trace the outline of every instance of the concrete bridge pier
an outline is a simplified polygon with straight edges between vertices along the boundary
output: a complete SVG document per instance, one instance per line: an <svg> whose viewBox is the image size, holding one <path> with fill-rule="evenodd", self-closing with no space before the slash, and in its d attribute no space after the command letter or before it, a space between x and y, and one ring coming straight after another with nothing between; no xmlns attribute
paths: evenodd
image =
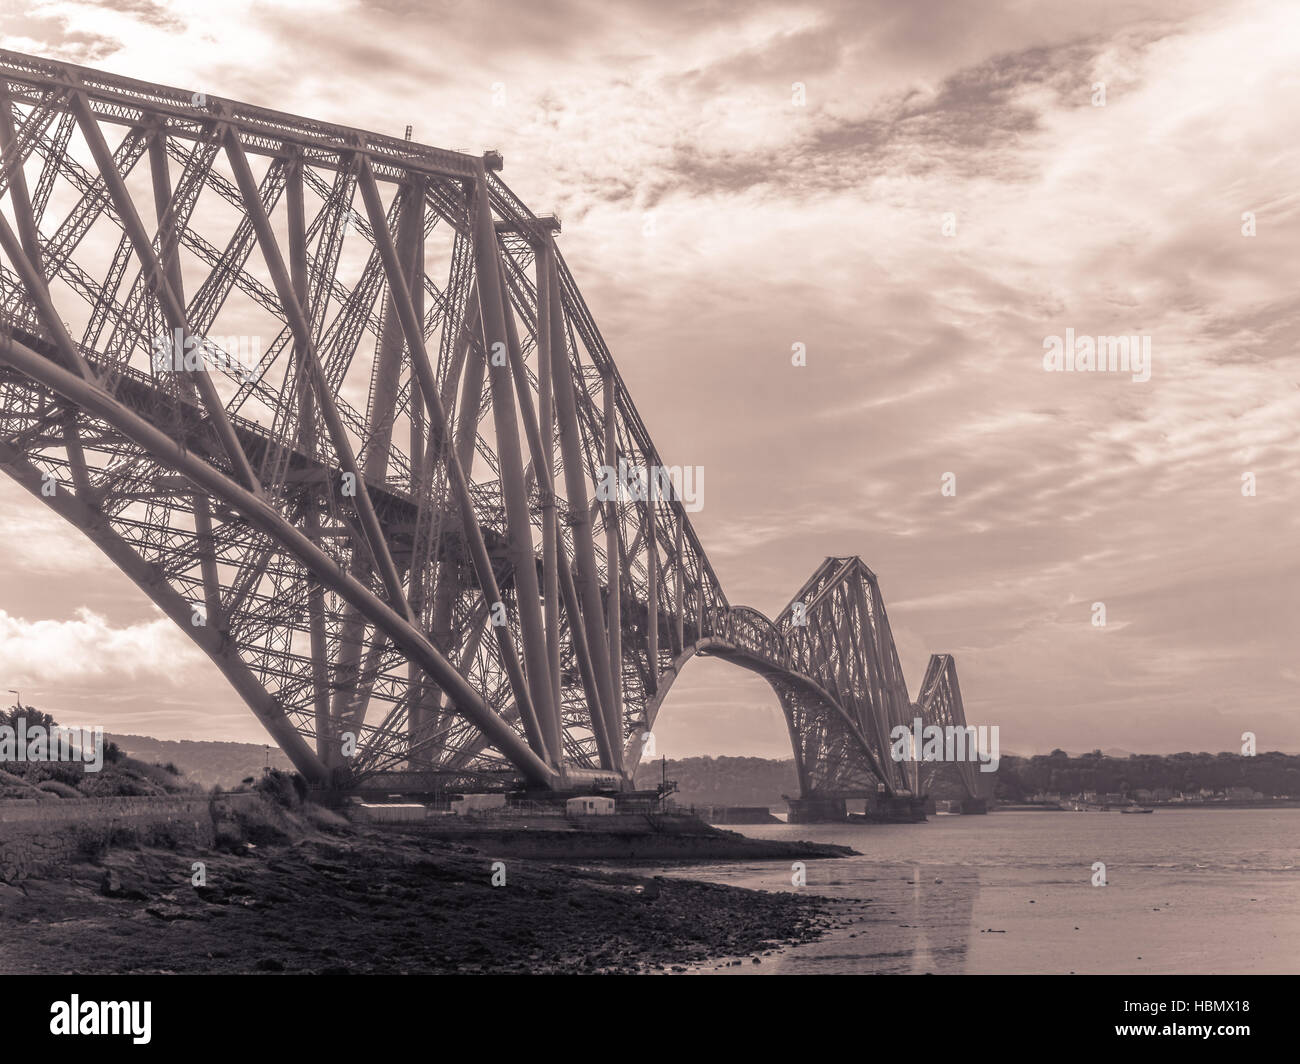
<svg viewBox="0 0 1300 1064"><path fill-rule="evenodd" d="M921 822L926 820L927 798L908 795L880 795L868 802L867 814L868 819L879 822L899 823Z"/></svg>
<svg viewBox="0 0 1300 1064"><path fill-rule="evenodd" d="M787 823L821 823L842 822L847 820L847 812L845 799L840 797L786 798L789 809Z"/></svg>
<svg viewBox="0 0 1300 1064"><path fill-rule="evenodd" d="M983 815L988 813L988 801L983 798L965 798L961 800L961 813L964 815Z"/></svg>

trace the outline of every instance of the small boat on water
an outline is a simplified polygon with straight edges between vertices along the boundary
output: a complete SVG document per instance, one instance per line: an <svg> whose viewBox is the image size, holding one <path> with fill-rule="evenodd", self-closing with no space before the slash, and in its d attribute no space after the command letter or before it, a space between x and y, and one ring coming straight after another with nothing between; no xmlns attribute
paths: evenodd
<svg viewBox="0 0 1300 1064"><path fill-rule="evenodd" d="M1150 814L1154 812L1154 808L1133 806L1134 807L1124 807L1119 810L1121 814Z"/></svg>

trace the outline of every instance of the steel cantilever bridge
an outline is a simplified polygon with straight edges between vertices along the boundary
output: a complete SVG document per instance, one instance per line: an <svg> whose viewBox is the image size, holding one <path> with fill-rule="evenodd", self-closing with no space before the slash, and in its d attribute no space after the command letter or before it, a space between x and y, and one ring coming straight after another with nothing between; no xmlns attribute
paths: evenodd
<svg viewBox="0 0 1300 1064"><path fill-rule="evenodd" d="M556 220L533 215L499 178L499 155L472 156L0 50L0 252L0 466L94 543L209 656L308 781L327 786L433 778L462 789L520 779L534 791L628 785L665 694L693 654L717 655L767 678L788 721L803 798L924 793L930 766L889 757L889 730L898 723L966 724L952 657L932 657L917 704L909 700L876 577L857 557L827 559L776 620L728 601L678 496L600 498L594 488L603 467L660 468L663 464L554 240Z"/></svg>

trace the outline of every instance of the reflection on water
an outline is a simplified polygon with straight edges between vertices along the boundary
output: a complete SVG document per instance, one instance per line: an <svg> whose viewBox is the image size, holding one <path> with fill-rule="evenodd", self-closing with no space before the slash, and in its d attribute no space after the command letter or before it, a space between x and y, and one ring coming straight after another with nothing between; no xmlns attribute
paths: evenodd
<svg viewBox="0 0 1300 1064"><path fill-rule="evenodd" d="M815 840L853 846L862 856L807 862L807 886L792 886L790 863L772 862L660 867L656 872L763 890L801 890L844 901L850 925L810 944L720 970L729 974L1083 972L1300 972L1300 810L1268 810L1162 810L1150 817L1063 813L1000 813L982 817L938 817L916 825L760 825L742 829L754 837ZM1106 886L1094 886L1095 862L1106 864Z"/></svg>
<svg viewBox="0 0 1300 1064"><path fill-rule="evenodd" d="M911 960L913 972L959 973L964 970L975 900L979 889L978 873L955 874L951 870L945 880L942 866L928 868L918 865L913 870L913 883L910 895L913 926L916 930Z"/></svg>

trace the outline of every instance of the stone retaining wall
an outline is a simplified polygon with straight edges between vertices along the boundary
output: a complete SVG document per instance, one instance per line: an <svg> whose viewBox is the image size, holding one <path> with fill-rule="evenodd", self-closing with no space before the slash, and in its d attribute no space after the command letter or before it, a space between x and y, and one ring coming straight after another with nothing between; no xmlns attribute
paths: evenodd
<svg viewBox="0 0 1300 1064"><path fill-rule="evenodd" d="M32 876L56 876L64 873L73 862L96 853L114 839L114 833L124 831L138 837L166 837L184 845L212 846L216 822L227 818L236 807L260 803L261 795L252 792L239 794L118 797L50 800L0 799L0 882L15 883Z"/></svg>

